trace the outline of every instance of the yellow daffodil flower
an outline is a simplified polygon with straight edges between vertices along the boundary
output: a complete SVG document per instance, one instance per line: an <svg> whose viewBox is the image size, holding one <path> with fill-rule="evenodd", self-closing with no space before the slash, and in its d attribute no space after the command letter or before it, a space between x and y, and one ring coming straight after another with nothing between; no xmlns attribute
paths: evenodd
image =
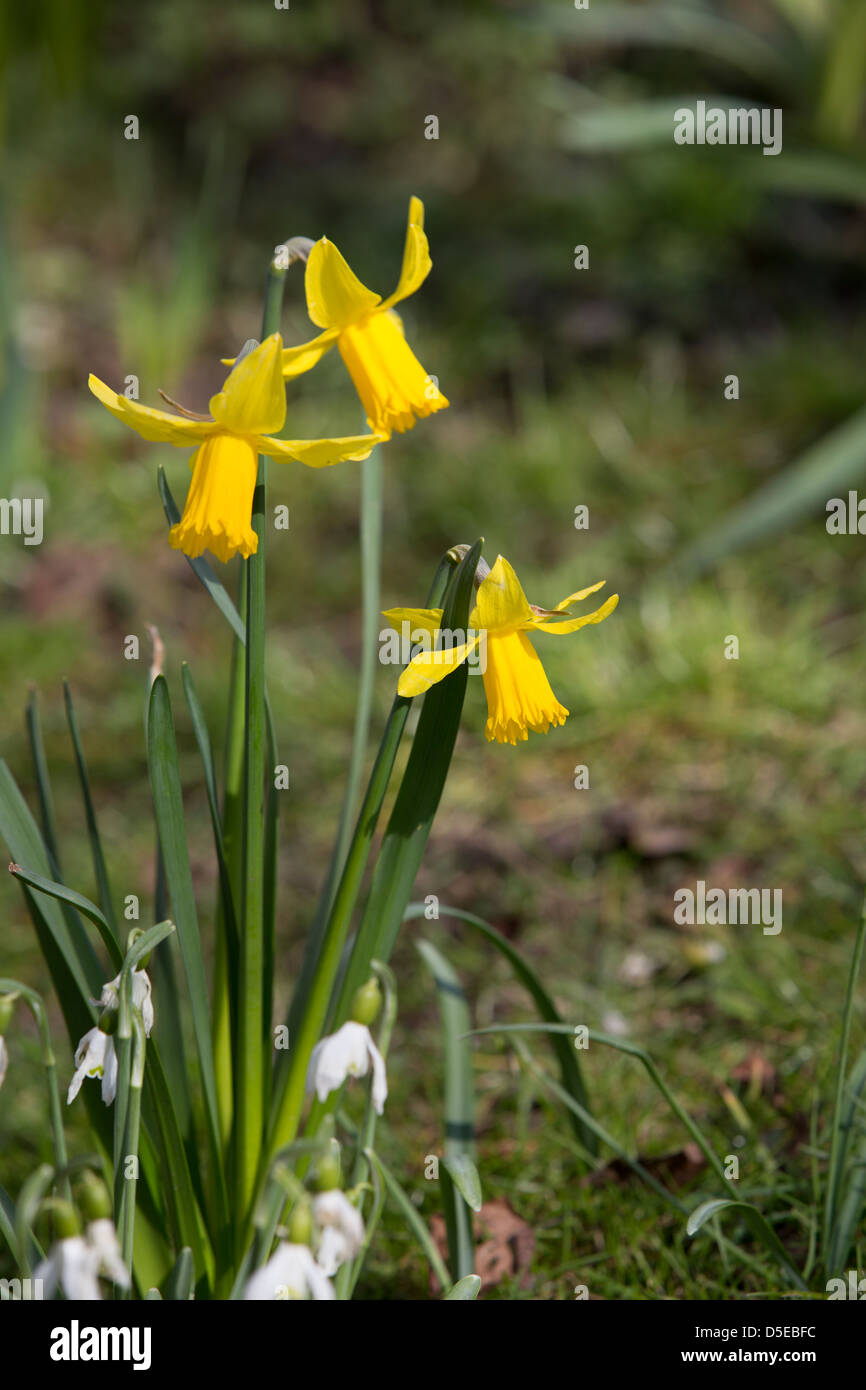
<svg viewBox="0 0 866 1390"><path fill-rule="evenodd" d="M258 538L251 525L252 506L259 453L280 461L293 459L312 467L326 467L347 459L363 460L384 435L365 435L319 440L285 440L271 437L282 429L286 418L286 397L281 363L283 347L280 335L275 333L237 362L219 393L209 400L210 416L179 417L138 403L113 391L92 374L89 378L89 389L108 410L146 440L180 446L198 445L190 465L193 474L181 522L170 529L170 545L195 558L208 548L224 563L237 553L247 557L257 550Z"/></svg>
<svg viewBox="0 0 866 1390"><path fill-rule="evenodd" d="M360 396L371 430L388 435L412 428L416 420L449 406L433 378L428 376L407 344L399 318L392 307L418 290L433 267L423 226L424 206L418 197L411 198L401 274L395 291L384 300L360 282L336 247L324 237L313 244L304 274L308 312L313 323L324 331L312 341L283 351L283 372L288 378L309 369L336 343Z"/></svg>
<svg viewBox="0 0 866 1390"><path fill-rule="evenodd" d="M488 705L487 740L513 744L526 739L528 729L545 734L551 725L562 725L570 712L557 701L527 632L563 635L604 620L617 605L619 596L613 594L598 610L580 617L568 617L568 609L602 587L604 580L568 596L551 611L530 605L511 565L501 555L478 587L476 603L469 620L468 640L450 649L436 650L435 638L441 627L442 609L392 609L384 614L396 628L407 619L413 631L427 632L435 642L432 649L416 654L401 674L397 693L410 698L423 693L463 663L478 646L482 633L486 634L486 663L482 673Z"/></svg>

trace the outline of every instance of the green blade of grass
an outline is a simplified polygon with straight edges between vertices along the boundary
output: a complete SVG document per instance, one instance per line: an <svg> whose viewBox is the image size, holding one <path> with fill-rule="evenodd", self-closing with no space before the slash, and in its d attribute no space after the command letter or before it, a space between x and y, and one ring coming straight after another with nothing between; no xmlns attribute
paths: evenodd
<svg viewBox="0 0 866 1390"><path fill-rule="evenodd" d="M495 946L508 962L517 978L530 994L542 1020L552 1023L562 1022L555 1004L538 977L520 953L494 927L476 915L439 903L439 914L464 922L473 927ZM565 1088L586 1111L590 1108L582 1073L572 1043L561 1034L552 1034L551 1043L559 1064L562 1082ZM579 1142L592 1155L597 1154L597 1142L594 1132L586 1127L573 1112L569 1111L569 1118ZM408 907L404 916L406 921L425 917L425 906L416 902Z"/></svg>
<svg viewBox="0 0 866 1390"><path fill-rule="evenodd" d="M474 1162L474 1092L471 1048L465 1039L471 1023L467 1001L457 974L442 954L430 942L421 940L416 945L436 984L440 1013L444 1053L445 1095L445 1159L440 1170L449 1246L452 1283L474 1273L474 1246L471 1210L481 1207L480 1182Z"/></svg>

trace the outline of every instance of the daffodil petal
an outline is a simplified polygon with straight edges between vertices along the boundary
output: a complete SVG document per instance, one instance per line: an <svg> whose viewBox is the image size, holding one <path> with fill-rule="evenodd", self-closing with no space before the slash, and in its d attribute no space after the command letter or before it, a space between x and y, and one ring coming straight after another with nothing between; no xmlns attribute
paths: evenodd
<svg viewBox="0 0 866 1390"><path fill-rule="evenodd" d="M409 622L412 630L424 630L432 635L440 628L443 612L442 608L430 609L408 608L396 608L383 611L383 615L395 629L399 629L403 622Z"/></svg>
<svg viewBox="0 0 866 1390"><path fill-rule="evenodd" d="M416 656L402 672L398 682L398 694L405 698L411 698L424 693L433 685L439 682L463 663L478 644L479 639L477 635L468 643L463 643L449 649L427 651Z"/></svg>
<svg viewBox="0 0 866 1390"><path fill-rule="evenodd" d="M599 581L599 582L574 593L565 598L558 603L555 608L554 612L561 612L568 609L572 604L581 601L604 586L606 581Z"/></svg>
<svg viewBox="0 0 866 1390"><path fill-rule="evenodd" d="M316 326L325 329L345 327L363 317L381 303L381 296L367 289L355 275L336 246L325 238L320 238L310 251L305 274L305 288L309 317Z"/></svg>
<svg viewBox="0 0 866 1390"><path fill-rule="evenodd" d="M575 631L586 625L601 623L617 606L619 599L619 594L614 594L599 608L590 614L560 622L539 622L535 625L538 632L547 634L564 635Z"/></svg>
<svg viewBox="0 0 866 1390"><path fill-rule="evenodd" d="M475 607L470 618L470 627L491 631L512 630L532 624L533 612L512 566L503 556L499 555L494 565L479 587Z"/></svg>
<svg viewBox="0 0 866 1390"><path fill-rule="evenodd" d="M313 368L334 345L340 330L335 328L326 330L316 338L303 344L288 348L284 348L282 356L282 370L284 378L294 378Z"/></svg>
<svg viewBox="0 0 866 1390"><path fill-rule="evenodd" d="M214 418L223 429L242 435L268 435L278 432L285 422L286 406L282 367L282 341L279 334L273 334L237 363L226 380L221 391L210 400L210 409Z"/></svg>
<svg viewBox="0 0 866 1390"><path fill-rule="evenodd" d="M382 308L388 308L406 298L418 290L430 272L433 263L430 257L428 240L423 230L424 210L423 204L419 198L413 196L410 200L408 220L402 266L398 284L394 292L383 301Z"/></svg>
<svg viewBox="0 0 866 1390"><path fill-rule="evenodd" d="M259 437L254 440L257 451L279 461L291 458L313 468L329 467L345 460L359 461L367 458L377 444L386 441L386 436L375 434L316 440L288 440Z"/></svg>
<svg viewBox="0 0 866 1390"><path fill-rule="evenodd" d="M89 388L96 398L114 415L148 441L189 447L214 433L217 427L213 421L195 421L181 418L163 411L144 406L111 390L99 379L91 374L88 380Z"/></svg>

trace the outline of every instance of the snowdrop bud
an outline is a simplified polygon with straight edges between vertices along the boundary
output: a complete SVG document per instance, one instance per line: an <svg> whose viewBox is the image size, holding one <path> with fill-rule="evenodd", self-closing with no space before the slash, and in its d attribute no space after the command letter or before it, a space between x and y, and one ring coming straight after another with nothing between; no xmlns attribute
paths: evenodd
<svg viewBox="0 0 866 1390"><path fill-rule="evenodd" d="M0 996L0 1035L5 1035L8 1031L13 1015L16 1002L18 997L17 993L12 993L4 996Z"/></svg>
<svg viewBox="0 0 866 1390"><path fill-rule="evenodd" d="M297 1202L291 1213L288 1224L288 1240L293 1244L304 1246L309 1245L313 1225L310 1204L305 1198Z"/></svg>
<svg viewBox="0 0 866 1390"><path fill-rule="evenodd" d="M112 1201L107 1187L103 1180L88 1168L83 1174L80 1187L80 1200L81 1206L87 1220L93 1222L106 1218L110 1218L112 1214Z"/></svg>
<svg viewBox="0 0 866 1390"><path fill-rule="evenodd" d="M79 1216L72 1204L62 1199L53 1199L44 1205L52 1212L57 1237L61 1240L79 1236L82 1228Z"/></svg>
<svg viewBox="0 0 866 1390"><path fill-rule="evenodd" d="M381 1005L381 992L378 979L372 976L368 981L357 990L353 998L350 1011L350 1016L352 1020L368 1026L373 1023Z"/></svg>
<svg viewBox="0 0 866 1390"><path fill-rule="evenodd" d="M340 1144L334 1139L330 1139L327 1151L317 1163L315 1171L315 1185L318 1191L325 1191L339 1188L341 1184L341 1169Z"/></svg>

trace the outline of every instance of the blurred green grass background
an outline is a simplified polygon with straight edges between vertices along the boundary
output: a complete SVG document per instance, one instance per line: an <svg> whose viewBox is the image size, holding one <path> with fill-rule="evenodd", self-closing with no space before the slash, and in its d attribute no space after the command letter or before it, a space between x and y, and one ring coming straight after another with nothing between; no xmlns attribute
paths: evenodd
<svg viewBox="0 0 866 1390"><path fill-rule="evenodd" d="M798 2L686 6L753 35L757 56L745 72L723 45L661 45L668 4L624 6L657 36L652 46L615 36L620 8L591 0L593 32L571 5L360 3L350 7L142 0L135 6L54 4L3 10L2 343L0 493L48 497L44 544L0 541L2 753L32 796L22 711L31 685L38 687L69 883L92 894L93 880L59 682L68 676L76 701L115 892L152 904L153 840L142 730L148 622L159 627L177 711L193 862L205 931L216 894L203 785L180 693L180 662L188 659L219 745L229 632L167 537L154 476L161 461L179 499L187 486L186 453L141 443L100 410L85 388L91 369L117 388L134 372L144 402L158 404L158 388L200 411L224 378L218 361L258 331L262 279L272 247L289 235L330 236L366 283L386 294L397 280L409 194L423 197L435 270L404 311L408 337L452 407L387 445L383 606L421 603L441 550L480 534L514 563L532 601L546 606L602 577L622 600L608 623L540 650L556 692L573 713L565 728L514 750L485 744L482 687L471 680L457 753L417 890L492 920L530 956L568 1017L645 1043L724 1153L740 1152L752 1193L772 1189L807 1138L811 1103L826 1088L866 864L861 537L828 537L822 505L696 580L677 564L726 515L862 406L864 356L863 76L844 62L852 6ZM291 789L282 802L279 1005L287 999L339 809L350 744L359 643L358 473L351 464L322 472L273 465L270 501L290 506L291 529L269 537L269 686ZM722 1268L708 1239L686 1244L678 1223L638 1186L579 1184L567 1124L522 1078L512 1057L486 1037L479 1048L480 1150L485 1196L506 1198L537 1235L532 1266L490 1289L492 1297L569 1299L577 1282L603 1297L729 1297L766 1288L767 1269ZM411 942L414 923L394 957L402 994L385 1141L426 1215L436 1209L423 1158L441 1146L437 1011ZM681 148L645 133L648 104L716 92L785 108L785 154ZM681 1150L684 1137L627 1059L589 1054L587 1077L602 1122L642 1156ZM36 1037L19 1014L0 1112L1 1179L13 1192L47 1146ZM785 928L675 928L672 893L701 877L710 885L782 887ZM488 952L447 922L422 924L462 970L479 1025L526 1017L524 998ZM297 436L355 432L359 407L336 353L289 390L290 430ZM426 1296L423 1266L393 1219L361 1285L366 1297ZM4 876L0 889L4 973L47 986L19 894ZM282 330L287 342L310 337L300 273L290 275ZM393 671L377 675L375 735L393 692ZM755 1054L765 1070L763 1090L742 1080ZM123 660L123 638L140 637L142 660ZM738 374L741 399L724 400L723 379ZM575 245L589 246L590 270L573 269ZM57 1019L61 1079L72 1062ZM590 790L573 789L576 765L589 766ZM724 660L726 635L739 636L739 661ZM589 530L573 528L576 505L589 506ZM127 115L139 117L140 139L123 138ZM428 115L439 116L439 140L423 136Z"/></svg>

